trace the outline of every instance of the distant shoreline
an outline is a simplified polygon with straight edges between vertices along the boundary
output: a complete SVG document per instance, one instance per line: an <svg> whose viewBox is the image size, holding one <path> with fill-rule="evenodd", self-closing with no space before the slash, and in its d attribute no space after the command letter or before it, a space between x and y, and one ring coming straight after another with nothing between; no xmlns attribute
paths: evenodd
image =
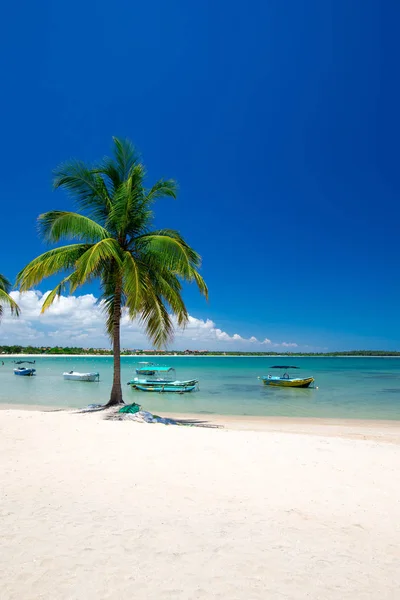
<svg viewBox="0 0 400 600"><path fill-rule="evenodd" d="M182 354L172 355L174 354L127 355L121 354L121 359L127 358L131 359L134 358L139 360L142 358L155 358L159 359L182 358L265 358L284 358L288 359L309 358L317 359L322 358L382 358L400 359L400 352L399 355L361 355L357 354L353 355L346 354L342 355L290 355L261 355L243 354L239 355L235 354L230 355L228 354L189 354L191 355ZM112 358L113 354L0 354L0 360L12 358L83 358L87 357L94 358Z"/></svg>

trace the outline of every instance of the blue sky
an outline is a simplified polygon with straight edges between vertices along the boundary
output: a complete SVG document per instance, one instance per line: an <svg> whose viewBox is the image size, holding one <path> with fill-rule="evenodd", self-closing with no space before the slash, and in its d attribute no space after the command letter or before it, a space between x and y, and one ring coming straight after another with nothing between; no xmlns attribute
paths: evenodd
<svg viewBox="0 0 400 600"><path fill-rule="evenodd" d="M51 191L51 171L61 161L74 156L91 162L109 152L112 134L131 138L140 150L149 172L149 182L163 176L176 178L181 186L178 201L161 201L156 208L157 225L178 228L203 257L203 273L211 290L208 304L190 287L185 294L190 314L205 323L209 318L223 333L297 343L299 347L399 349L400 339L398 258L400 93L398 78L400 3L368 0L287 0L196 2L149 0L145 2L56 2L4 6L1 41L2 133L0 150L2 231L0 239L0 271L12 279L25 263L44 250L35 230L36 215L51 208L72 209L71 201L61 192ZM96 294L95 287L81 291Z"/></svg>

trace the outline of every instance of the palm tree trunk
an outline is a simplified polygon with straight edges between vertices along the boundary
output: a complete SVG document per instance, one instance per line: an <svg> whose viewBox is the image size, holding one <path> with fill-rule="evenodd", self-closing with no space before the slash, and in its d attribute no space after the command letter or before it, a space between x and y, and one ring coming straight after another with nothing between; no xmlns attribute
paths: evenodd
<svg viewBox="0 0 400 600"><path fill-rule="evenodd" d="M122 397L121 378L120 351L120 330L121 308L121 286L117 285L115 292L114 312L113 319L113 355L114 361L113 384L109 401L106 406L108 407L117 405L124 402Z"/></svg>

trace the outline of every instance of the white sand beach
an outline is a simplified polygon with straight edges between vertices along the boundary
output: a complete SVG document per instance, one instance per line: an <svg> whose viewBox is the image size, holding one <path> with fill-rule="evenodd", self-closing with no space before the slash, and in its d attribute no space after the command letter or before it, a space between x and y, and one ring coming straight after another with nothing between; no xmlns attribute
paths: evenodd
<svg viewBox="0 0 400 600"><path fill-rule="evenodd" d="M324 424L277 420L263 426L231 418L227 430L104 421L104 414L4 410L0 412L0 453L2 544L0 567L2 578L1 600L107 600L134 599L330 600L398 600L400 586L400 424Z"/></svg>

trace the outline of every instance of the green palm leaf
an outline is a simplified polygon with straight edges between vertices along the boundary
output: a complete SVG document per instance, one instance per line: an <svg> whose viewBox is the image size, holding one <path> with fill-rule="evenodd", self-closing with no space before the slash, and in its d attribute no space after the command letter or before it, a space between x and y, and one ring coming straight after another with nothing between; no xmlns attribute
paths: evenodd
<svg viewBox="0 0 400 600"><path fill-rule="evenodd" d="M7 305L10 309L12 314L16 313L16 317L20 315L20 310L18 305L9 294L11 288L11 284L7 278L4 275L0 274L0 320L3 314L3 307Z"/></svg>
<svg viewBox="0 0 400 600"><path fill-rule="evenodd" d="M140 160L139 156L133 144L128 139L120 139L116 137L113 137L114 147L114 158L115 170L118 172L120 183L124 182L131 174L133 170Z"/></svg>
<svg viewBox="0 0 400 600"><path fill-rule="evenodd" d="M92 274L99 274L99 268L103 265L109 265L110 261L114 261L117 269L121 268L121 253L118 241L112 238L106 238L88 248L84 254L82 254L76 262L76 269L74 275L74 280L70 291L75 291L76 288L91 280Z"/></svg>
<svg viewBox="0 0 400 600"><path fill-rule="evenodd" d="M203 278L198 274L197 270L201 263L201 258L184 240L177 231L165 230L161 230L140 237L136 244L141 254L147 257L148 262L151 264L155 261L159 261L161 256L163 267L172 271L178 276L188 281L195 281L201 293L208 299L208 290Z"/></svg>
<svg viewBox="0 0 400 600"><path fill-rule="evenodd" d="M11 284L10 282L4 275L0 274L0 290L1 290L7 293L11 290Z"/></svg>
<svg viewBox="0 0 400 600"><path fill-rule="evenodd" d="M130 318L133 319L136 317L141 305L142 296L145 291L145 286L143 270L143 265L140 265L133 255L130 252L124 251L123 270L123 288L126 299L126 305L128 309Z"/></svg>
<svg viewBox="0 0 400 600"><path fill-rule="evenodd" d="M153 342L156 348L161 348L171 340L173 336L173 325L169 314L160 296L156 294L152 286L148 286L141 307L140 320L143 325L148 336Z"/></svg>
<svg viewBox="0 0 400 600"><path fill-rule="evenodd" d="M174 180L170 179L171 180L159 180L149 191L146 196L147 203L153 202L158 199L166 197L171 197L176 199L177 195L177 184Z"/></svg>
<svg viewBox="0 0 400 600"><path fill-rule="evenodd" d="M130 174L125 181L121 183L113 198L113 205L109 213L107 224L109 228L121 234L125 237L133 230L140 230L143 223L143 215L146 219L146 208L143 201L143 189L144 169L142 165L135 165L132 169Z"/></svg>
<svg viewBox="0 0 400 600"><path fill-rule="evenodd" d="M38 285L42 280L55 274L75 267L77 260L90 248L90 244L73 244L50 250L41 255L29 263L17 276L17 283L20 287L21 291L26 291Z"/></svg>
<svg viewBox="0 0 400 600"><path fill-rule="evenodd" d="M4 305L9 306L10 309L12 313L14 313L14 311L17 316L19 316L20 312L19 308L16 302L12 299L10 295L0 289L0 320L3 314L3 307Z"/></svg>
<svg viewBox="0 0 400 600"><path fill-rule="evenodd" d="M188 317L189 317L187 309L182 298L181 291L182 287L178 279L174 275L167 271L162 272L164 273L158 273L155 279L155 284L153 284L157 291L159 297L163 298L170 308L172 313L176 316L178 325L180 327L185 327L188 321Z"/></svg>
<svg viewBox="0 0 400 600"><path fill-rule="evenodd" d="M96 171L96 169L92 169L80 161L73 160L60 165L54 172L54 189L62 187L69 193L81 209L89 211L90 215L97 219L100 223L104 223L106 219L112 203L108 191L107 187L103 179Z"/></svg>
<svg viewBox="0 0 400 600"><path fill-rule="evenodd" d="M61 239L76 239L88 241L97 241L109 237L108 231L91 219L85 216L76 213L60 211L51 211L39 216L38 221L40 231L43 238L51 242L57 242Z"/></svg>
<svg viewBox="0 0 400 600"><path fill-rule="evenodd" d="M66 290L68 283L71 285L71 280L73 279L74 273L72 273L61 281L47 296L44 301L41 308L42 315L51 305L56 298L61 296L62 292Z"/></svg>

